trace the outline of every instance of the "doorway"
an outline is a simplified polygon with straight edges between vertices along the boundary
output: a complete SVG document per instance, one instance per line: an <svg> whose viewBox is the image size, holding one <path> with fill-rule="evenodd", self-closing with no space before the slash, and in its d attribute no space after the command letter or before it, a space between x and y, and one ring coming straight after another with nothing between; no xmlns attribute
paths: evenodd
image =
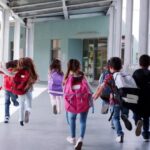
<svg viewBox="0 0 150 150"><path fill-rule="evenodd" d="M102 73L103 69L107 62L107 38L106 38L102 37L104 38L92 39L84 39L83 42L83 68L84 72L86 75L89 81L89 82L93 82L94 80L98 80L101 73Z"/></svg>

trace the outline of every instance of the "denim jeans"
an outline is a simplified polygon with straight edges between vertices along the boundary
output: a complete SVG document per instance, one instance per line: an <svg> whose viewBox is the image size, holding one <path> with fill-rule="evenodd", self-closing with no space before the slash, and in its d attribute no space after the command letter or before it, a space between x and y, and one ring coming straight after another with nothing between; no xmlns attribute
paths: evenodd
<svg viewBox="0 0 150 150"><path fill-rule="evenodd" d="M76 120L77 114L71 113L72 112L68 112L66 113L67 121L69 124L70 129L71 133L71 137L73 138L76 137ZM86 123L88 112L82 112L84 113L80 113L80 137L84 138L85 133L86 129Z"/></svg>
<svg viewBox="0 0 150 150"><path fill-rule="evenodd" d="M134 113L133 116L134 122L135 120L135 126L137 124L138 120L141 120L143 118L143 130L142 135L144 136L148 136L149 134L149 126L150 124L149 119L150 117L145 117L147 116L143 117L140 117L140 116Z"/></svg>
<svg viewBox="0 0 150 150"><path fill-rule="evenodd" d="M111 105L111 111L115 111L113 112L112 121L112 122L115 128L115 130L117 134L117 136L120 136L124 134L122 130L121 124L120 121L121 108L120 105Z"/></svg>
<svg viewBox="0 0 150 150"><path fill-rule="evenodd" d="M121 109L121 114L124 114L128 119L129 115L129 109L124 107Z"/></svg>
<svg viewBox="0 0 150 150"><path fill-rule="evenodd" d="M5 117L8 116L9 118L10 115L9 110L10 102L11 104L10 99L11 99L13 103L15 103L17 99L17 95L14 95L12 92L5 90Z"/></svg>
<svg viewBox="0 0 150 150"><path fill-rule="evenodd" d="M32 93L33 92L29 91L27 92L23 95L20 95L18 96L19 100L19 107L20 105L19 110L19 121L23 121L24 119L24 115L26 110L30 112L31 111L32 101Z"/></svg>

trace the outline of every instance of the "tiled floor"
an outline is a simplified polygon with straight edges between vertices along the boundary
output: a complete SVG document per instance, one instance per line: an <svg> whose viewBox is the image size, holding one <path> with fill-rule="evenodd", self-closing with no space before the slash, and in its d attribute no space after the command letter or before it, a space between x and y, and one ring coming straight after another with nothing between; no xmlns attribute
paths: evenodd
<svg viewBox="0 0 150 150"><path fill-rule="evenodd" d="M36 94L33 104L32 114L31 115L29 124L25 124L25 126L21 127L18 122L18 112L16 111L12 116L9 124L0 123L0 150L73 150L73 146L66 142L66 138L69 133L68 127L65 118L65 113L63 108L61 115L53 115L52 112L48 94L45 89L45 91L41 93L40 91L47 88L43 85L37 85L33 94L34 95ZM107 121L110 115L100 115L100 101L95 102L95 112L93 115L90 110L87 123L87 130L84 142L83 149L81 150L150 150L150 142L144 142L142 137L136 137L134 133L134 129L130 132L125 129L123 124L125 135L125 139L123 144L117 143L115 141L115 135L114 131L110 127L110 123ZM79 124L77 122L77 128L79 128ZM132 116L132 114L129 115ZM78 131L77 134L78 136Z"/></svg>

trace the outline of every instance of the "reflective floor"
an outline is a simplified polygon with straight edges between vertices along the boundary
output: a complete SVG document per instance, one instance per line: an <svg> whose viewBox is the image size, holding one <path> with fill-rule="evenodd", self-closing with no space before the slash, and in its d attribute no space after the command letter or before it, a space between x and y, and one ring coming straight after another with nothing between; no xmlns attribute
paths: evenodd
<svg viewBox="0 0 150 150"><path fill-rule="evenodd" d="M62 112L60 115L56 115L52 114L52 111L48 94L46 89L46 85L37 85L33 94L38 95L34 97L32 113L30 118L30 122L23 127L19 125L18 118L18 110L12 114L9 124L0 123L0 150L73 150L73 146L66 142L66 138L69 134L69 132L65 117L65 112L63 108L63 102L62 105ZM150 150L150 142L144 142L141 136L137 138L134 133L135 128L133 124L133 130L131 131L126 130L123 123L122 124L125 134L124 143L120 144L115 142L115 135L114 131L110 126L110 122L108 122L109 115L101 115L100 112L101 104L100 106L100 101L96 101L95 106L95 112L93 115L90 110L87 123L87 130L82 150ZM40 93L40 88L45 89L45 92ZM132 119L132 112L130 116L131 121ZM79 124L77 122L77 128L79 128ZM79 135L78 131L76 135Z"/></svg>

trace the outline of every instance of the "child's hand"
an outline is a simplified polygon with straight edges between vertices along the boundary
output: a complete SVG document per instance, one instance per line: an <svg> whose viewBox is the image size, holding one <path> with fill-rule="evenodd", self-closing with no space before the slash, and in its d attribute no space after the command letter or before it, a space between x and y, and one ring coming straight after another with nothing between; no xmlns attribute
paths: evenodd
<svg viewBox="0 0 150 150"><path fill-rule="evenodd" d="M93 100L96 100L99 96L95 93L92 95Z"/></svg>
<svg viewBox="0 0 150 150"><path fill-rule="evenodd" d="M103 86L99 86L96 91L93 95L94 96L92 96L95 101L101 94L103 89Z"/></svg>

